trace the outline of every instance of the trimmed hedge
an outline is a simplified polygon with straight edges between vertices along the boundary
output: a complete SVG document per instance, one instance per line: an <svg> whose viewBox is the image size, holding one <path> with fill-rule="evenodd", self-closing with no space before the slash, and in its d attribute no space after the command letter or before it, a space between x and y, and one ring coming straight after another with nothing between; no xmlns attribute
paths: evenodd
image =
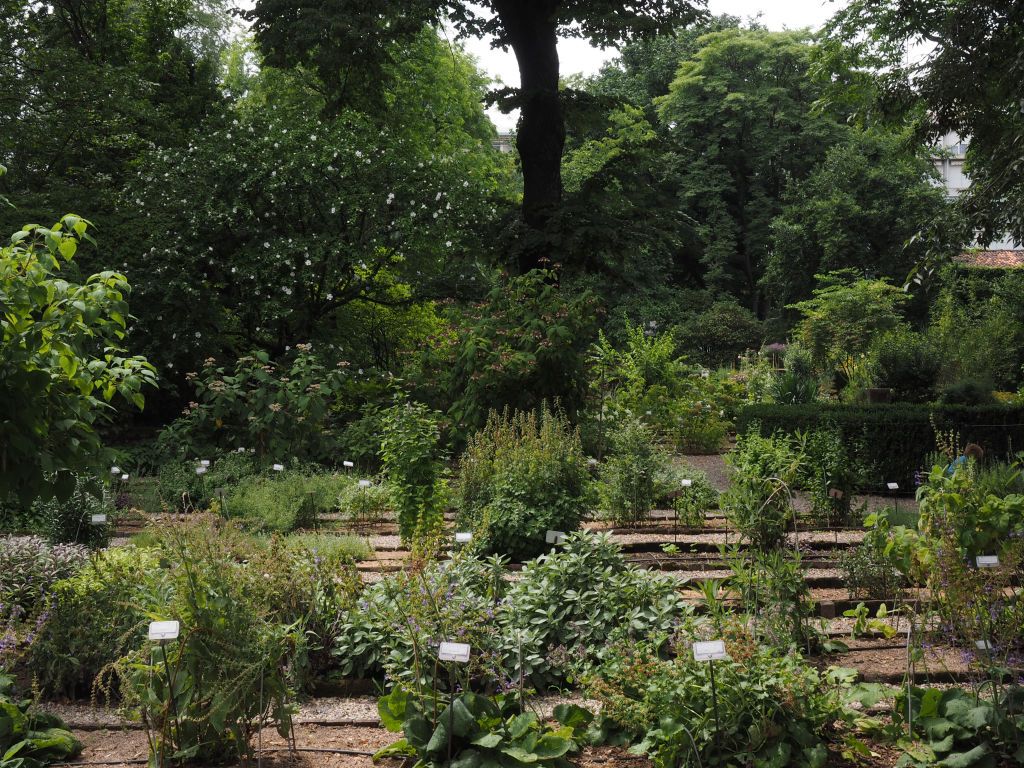
<svg viewBox="0 0 1024 768"><path fill-rule="evenodd" d="M815 404L798 405L760 404L743 407L736 418L737 431L743 433L756 424L763 436L778 431L788 434L830 424L839 429L844 439L859 447L867 460L875 465L874 487L881 488L887 480L899 482L902 489L908 490L914 488L914 473L921 468L926 455L936 449L935 429L959 431L961 446L971 441L980 444L991 458L1004 457L1024 449L1024 406L987 405L981 406L894 404L863 405Z"/></svg>

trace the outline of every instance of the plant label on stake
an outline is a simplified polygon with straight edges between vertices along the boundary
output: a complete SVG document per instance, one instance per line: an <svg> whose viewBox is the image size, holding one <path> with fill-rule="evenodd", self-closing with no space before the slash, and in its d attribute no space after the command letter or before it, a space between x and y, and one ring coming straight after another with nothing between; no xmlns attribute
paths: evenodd
<svg viewBox="0 0 1024 768"><path fill-rule="evenodd" d="M681 487L686 488L687 488L691 487L693 482L691 478L685 478L681 480Z"/></svg>
<svg viewBox="0 0 1024 768"><path fill-rule="evenodd" d="M208 470L208 467L204 466L200 466L196 467L195 472L197 475L201 475L205 474Z"/></svg>
<svg viewBox="0 0 1024 768"><path fill-rule="evenodd" d="M899 484L896 482L888 482L887 487L889 491L895 491L899 490Z"/></svg>
<svg viewBox="0 0 1024 768"><path fill-rule="evenodd" d="M975 647L979 650L991 651L992 647L991 643L987 640L975 640Z"/></svg>
<svg viewBox="0 0 1024 768"><path fill-rule="evenodd" d="M372 486L372 481L367 479L359 480L358 486L362 488L367 488Z"/></svg>
<svg viewBox="0 0 1024 768"><path fill-rule="evenodd" d="M471 652L471 646L466 643L461 643L444 641L440 643L438 654L438 660L459 663L469 663Z"/></svg>
<svg viewBox="0 0 1024 768"><path fill-rule="evenodd" d="M728 659L725 647L724 641L720 640L708 641L694 642L692 648L695 661L711 661Z"/></svg>
<svg viewBox="0 0 1024 768"><path fill-rule="evenodd" d="M472 532L455 532L455 539L456 543L464 544L469 543L472 539Z"/></svg>
<svg viewBox="0 0 1024 768"><path fill-rule="evenodd" d="M282 464L277 463L272 466L273 471L278 472L283 472L285 468L283 464Z"/></svg>
<svg viewBox="0 0 1024 768"><path fill-rule="evenodd" d="M996 555L981 555L976 557L976 564L977 568L994 568L999 566L999 557Z"/></svg>
<svg viewBox="0 0 1024 768"><path fill-rule="evenodd" d="M115 475L120 474L122 470L117 466L116 465L111 467L110 472L111 475Z"/></svg>
<svg viewBox="0 0 1024 768"><path fill-rule="evenodd" d="M566 535L563 531L547 530L545 538L546 543L558 545L565 543Z"/></svg>
<svg viewBox="0 0 1024 768"><path fill-rule="evenodd" d="M167 641L177 639L180 632L180 625L179 621L174 620L172 621L155 621L150 623L148 629L148 639L152 641Z"/></svg>
<svg viewBox="0 0 1024 768"><path fill-rule="evenodd" d="M714 671L714 661L728 658L723 640L714 640L712 641L702 641L694 642L692 648L694 661L707 661L709 665L709 670L716 727L716 745L720 748L721 739L720 734L720 723L717 699L717 689Z"/></svg>
<svg viewBox="0 0 1024 768"><path fill-rule="evenodd" d="M107 522L107 514L92 514L90 519L91 525L105 525Z"/></svg>
<svg viewBox="0 0 1024 768"><path fill-rule="evenodd" d="M129 479L129 474L125 473L124 472L121 476L121 480L124 481L128 481Z"/></svg>
<svg viewBox="0 0 1024 768"><path fill-rule="evenodd" d="M209 467L211 463L210 460L204 459L200 461L200 465L205 467Z"/></svg>
<svg viewBox="0 0 1024 768"><path fill-rule="evenodd" d="M354 467L354 463L352 461L346 460L342 462L344 467L347 469L350 469Z"/></svg>

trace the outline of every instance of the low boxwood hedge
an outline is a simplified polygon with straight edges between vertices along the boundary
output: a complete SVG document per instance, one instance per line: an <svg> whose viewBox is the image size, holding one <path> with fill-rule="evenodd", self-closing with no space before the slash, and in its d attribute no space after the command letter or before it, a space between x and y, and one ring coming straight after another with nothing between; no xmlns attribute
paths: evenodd
<svg viewBox="0 0 1024 768"><path fill-rule="evenodd" d="M754 426L765 436L779 430L788 434L830 424L840 430L844 438L861 447L866 456L875 466L875 475L870 482L878 489L890 481L899 482L902 489L912 490L915 471L920 470L927 454L937 448L935 430L959 432L961 446L974 441L985 449L987 457L1002 458L1024 449L1024 406L991 405L977 406L922 404L841 405L816 403L800 405L764 404L745 406L739 413L736 421L737 431L742 433Z"/></svg>

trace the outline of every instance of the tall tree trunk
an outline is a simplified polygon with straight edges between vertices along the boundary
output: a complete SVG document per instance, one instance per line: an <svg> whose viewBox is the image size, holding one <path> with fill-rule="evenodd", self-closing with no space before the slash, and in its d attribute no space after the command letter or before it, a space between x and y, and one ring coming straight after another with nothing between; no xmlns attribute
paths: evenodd
<svg viewBox="0 0 1024 768"><path fill-rule="evenodd" d="M559 93L559 61L557 47L556 3L551 0L501 0L494 4L518 62L521 81L521 116L518 130L517 143L524 177L523 220L527 230L525 244L520 248L518 258L520 271L524 272L539 266L544 258L549 256L546 233L551 218L560 205L562 195L561 162L565 139L565 124Z"/></svg>

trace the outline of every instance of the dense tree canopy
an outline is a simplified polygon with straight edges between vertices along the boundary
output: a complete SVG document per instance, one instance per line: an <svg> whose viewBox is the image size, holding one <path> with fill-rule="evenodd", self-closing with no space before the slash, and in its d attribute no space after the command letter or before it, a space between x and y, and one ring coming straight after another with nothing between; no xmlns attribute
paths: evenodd
<svg viewBox="0 0 1024 768"><path fill-rule="evenodd" d="M924 139L934 139L950 130L970 140L967 161L973 182L964 200L975 225L983 231L982 240L991 240L1008 231L1024 242L1024 109L1021 102L1024 97L1024 9L1019 2L996 0L921 0L911 3L894 0L855 0L839 12L829 25L830 45L825 66L854 74L837 79L830 95L836 100L854 100L865 115L881 115L911 122ZM908 45L925 49L923 55L908 54Z"/></svg>
<svg viewBox="0 0 1024 768"><path fill-rule="evenodd" d="M532 232L520 249L519 266L524 271L537 266L539 260L552 254L543 234L551 217L557 212L562 196L561 165L565 128L559 89L559 65L557 45L558 34L585 37L602 46L671 29L699 18L703 3L693 0L647 0L583 2L576 0L490 0L479 5L451 0L409 0L337 1L326 8L307 5L299 0L258 0L246 17L253 21L257 39L271 64L286 66L309 65L323 77L337 105L349 99L377 99L390 71L392 44L414 38L423 24L450 21L465 35L494 35L496 47L513 50L519 63L521 86L512 103L522 109L517 141L524 179L523 221Z"/></svg>

